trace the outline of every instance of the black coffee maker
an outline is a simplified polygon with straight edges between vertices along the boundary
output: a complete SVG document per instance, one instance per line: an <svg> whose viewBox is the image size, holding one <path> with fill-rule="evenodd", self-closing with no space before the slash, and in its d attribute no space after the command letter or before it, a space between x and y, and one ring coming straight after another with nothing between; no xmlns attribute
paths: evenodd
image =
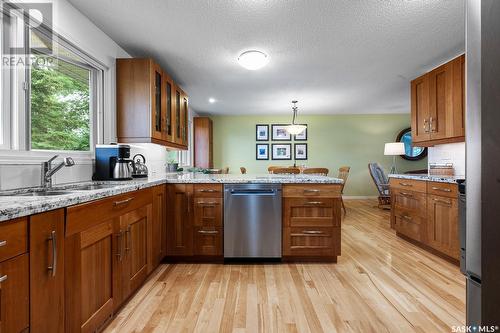
<svg viewBox="0 0 500 333"><path fill-rule="evenodd" d="M96 145L95 150L95 168L92 180L128 180L132 179L133 167L133 162L130 158L130 146L125 144L111 144L107 145Z"/></svg>

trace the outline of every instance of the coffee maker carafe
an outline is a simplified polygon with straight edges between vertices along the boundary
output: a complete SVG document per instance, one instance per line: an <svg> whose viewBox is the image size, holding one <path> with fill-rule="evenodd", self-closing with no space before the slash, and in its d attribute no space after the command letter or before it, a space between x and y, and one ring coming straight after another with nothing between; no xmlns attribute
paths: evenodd
<svg viewBox="0 0 500 333"><path fill-rule="evenodd" d="M130 158L130 146L125 144L111 144L109 145L96 145L95 152L95 171L93 176L93 180L127 180L132 179L133 167L133 162Z"/></svg>

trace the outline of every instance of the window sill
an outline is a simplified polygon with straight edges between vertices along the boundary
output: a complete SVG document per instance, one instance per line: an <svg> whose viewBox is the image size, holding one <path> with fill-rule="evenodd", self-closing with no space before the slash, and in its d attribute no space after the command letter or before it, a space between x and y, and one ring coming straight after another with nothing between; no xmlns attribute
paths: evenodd
<svg viewBox="0 0 500 333"><path fill-rule="evenodd" d="M0 164L27 164L25 165L34 164L38 164L46 161L56 155L59 155L58 159L66 157L72 157L76 164L92 164L94 156L93 152L67 151L28 151L6 150L0 150Z"/></svg>

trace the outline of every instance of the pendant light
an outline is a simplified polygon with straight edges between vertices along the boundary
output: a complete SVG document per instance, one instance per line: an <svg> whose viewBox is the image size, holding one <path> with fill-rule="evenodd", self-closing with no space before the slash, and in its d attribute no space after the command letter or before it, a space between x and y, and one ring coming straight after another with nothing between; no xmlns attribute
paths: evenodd
<svg viewBox="0 0 500 333"><path fill-rule="evenodd" d="M292 123L286 127L286 131L290 134L293 135L297 135L301 133L307 128L306 125L296 124L295 121L298 109L297 105L295 104L299 101L294 100L293 102L292 100L293 106L292 105L293 114Z"/></svg>

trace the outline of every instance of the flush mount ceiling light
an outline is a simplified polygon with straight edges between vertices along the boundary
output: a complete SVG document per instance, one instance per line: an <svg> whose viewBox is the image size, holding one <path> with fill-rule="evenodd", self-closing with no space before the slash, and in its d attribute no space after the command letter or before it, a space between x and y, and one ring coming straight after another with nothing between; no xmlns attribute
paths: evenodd
<svg viewBox="0 0 500 333"><path fill-rule="evenodd" d="M292 101L293 105L292 107L293 113L292 123L286 127L286 131L292 135L297 135L301 133L306 129L306 125L297 124L295 123L296 117L298 110L298 106L297 108L296 104L298 101L293 100L295 101Z"/></svg>
<svg viewBox="0 0 500 333"><path fill-rule="evenodd" d="M212 97L211 96L208 100L208 102L212 104L216 102L216 99Z"/></svg>
<svg viewBox="0 0 500 333"><path fill-rule="evenodd" d="M257 70L265 66L269 61L269 57L263 52L256 50L250 50L242 53L238 58L238 63L243 67L249 70Z"/></svg>

